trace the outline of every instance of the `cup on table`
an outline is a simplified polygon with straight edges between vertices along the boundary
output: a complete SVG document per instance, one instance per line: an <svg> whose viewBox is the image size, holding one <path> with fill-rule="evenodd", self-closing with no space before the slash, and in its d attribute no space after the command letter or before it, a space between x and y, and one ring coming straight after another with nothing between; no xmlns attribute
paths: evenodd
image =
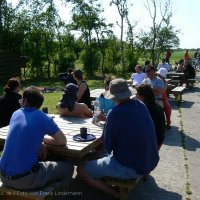
<svg viewBox="0 0 200 200"><path fill-rule="evenodd" d="M85 128L87 127L82 127L81 126L80 131L81 138L86 139L87 137L87 133L89 129Z"/></svg>

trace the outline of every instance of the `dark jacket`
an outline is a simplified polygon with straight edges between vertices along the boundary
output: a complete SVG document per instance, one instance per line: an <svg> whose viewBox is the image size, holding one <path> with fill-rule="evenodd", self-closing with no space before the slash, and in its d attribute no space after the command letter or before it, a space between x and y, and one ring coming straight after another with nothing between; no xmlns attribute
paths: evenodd
<svg viewBox="0 0 200 200"><path fill-rule="evenodd" d="M0 127L3 127L9 125L10 119L14 111L15 111L21 107L19 101L22 97L20 94L13 92L8 92L4 94L6 95L1 96L0 99Z"/></svg>

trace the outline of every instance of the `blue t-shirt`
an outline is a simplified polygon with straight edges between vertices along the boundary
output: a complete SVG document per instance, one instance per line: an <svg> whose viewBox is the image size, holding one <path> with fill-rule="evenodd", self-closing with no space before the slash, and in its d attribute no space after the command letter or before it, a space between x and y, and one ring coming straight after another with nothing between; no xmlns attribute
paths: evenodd
<svg viewBox="0 0 200 200"><path fill-rule="evenodd" d="M106 99L102 93L98 98L99 102L100 102L101 110L107 115L109 110L113 108L115 105L112 99Z"/></svg>
<svg viewBox="0 0 200 200"><path fill-rule="evenodd" d="M153 122L147 109L145 105L141 102L137 100L131 100L125 103L122 103L113 108L108 114L104 127L103 138L104 145L106 150L109 154L112 153L116 160L121 164L128 167L135 169L138 174L146 174L153 170L156 166L159 160L159 157L157 147L157 142L155 130Z"/></svg>
<svg viewBox="0 0 200 200"><path fill-rule="evenodd" d="M4 172L6 175L11 176L18 174L22 174L30 170L34 164L38 162L38 157L42 142L45 134L52 135L58 132L59 130L58 126L55 123L52 118L47 115L41 111L37 109L33 108L21 108L14 112L11 118L9 129L2 156L0 162L0 170Z"/></svg>

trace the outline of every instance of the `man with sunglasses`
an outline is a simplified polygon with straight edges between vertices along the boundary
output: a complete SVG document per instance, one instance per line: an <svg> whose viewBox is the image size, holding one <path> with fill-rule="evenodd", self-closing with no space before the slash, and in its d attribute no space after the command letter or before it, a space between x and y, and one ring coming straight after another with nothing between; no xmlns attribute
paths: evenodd
<svg viewBox="0 0 200 200"><path fill-rule="evenodd" d="M61 180L63 184L63 188L67 186L73 174L73 167L71 163L59 161L56 162L52 161L39 161L38 157L40 153L41 158L45 159L47 151L44 144L60 146L66 146L67 141L64 134L50 116L40 110L39 110L44 100L42 93L35 87L31 86L24 90L21 103L21 108L14 112L10 121L8 133L0 161L0 178L4 185L13 188L26 190L40 188L46 186L48 183Z"/></svg>

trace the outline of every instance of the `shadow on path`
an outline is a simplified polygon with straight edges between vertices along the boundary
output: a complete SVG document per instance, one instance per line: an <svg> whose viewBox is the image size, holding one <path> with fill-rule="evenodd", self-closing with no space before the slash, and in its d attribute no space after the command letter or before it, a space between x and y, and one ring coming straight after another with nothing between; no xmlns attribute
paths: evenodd
<svg viewBox="0 0 200 200"><path fill-rule="evenodd" d="M158 187L155 180L152 176L149 176L147 180L148 181L143 181L139 182L137 186L131 191L130 191L128 200L160 200L167 199L178 200L182 200L182 196L179 194L174 192L168 191L162 188Z"/></svg>

